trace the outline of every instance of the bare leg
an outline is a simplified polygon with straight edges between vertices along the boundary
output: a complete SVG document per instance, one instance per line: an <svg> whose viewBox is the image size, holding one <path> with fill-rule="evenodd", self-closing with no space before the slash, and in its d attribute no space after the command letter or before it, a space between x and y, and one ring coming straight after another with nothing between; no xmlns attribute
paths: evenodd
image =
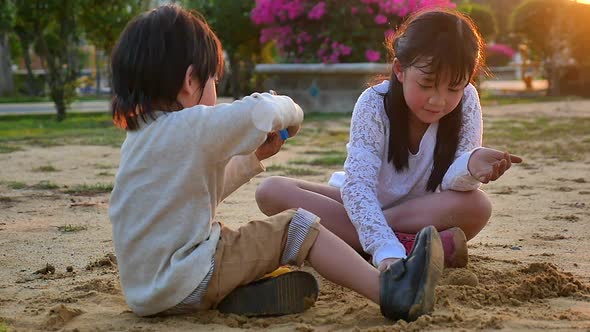
<svg viewBox="0 0 590 332"><path fill-rule="evenodd" d="M363 251L355 228L349 220L347 213L342 204L339 188L307 181L274 176L266 179L260 184L256 191L256 200L261 211L268 216L271 216L291 208L303 208L311 212L320 217L322 225L358 251Z"/></svg>
<svg viewBox="0 0 590 332"><path fill-rule="evenodd" d="M310 263L318 273L327 279L335 283L355 291L376 303L379 304L379 271L366 261L346 243L324 227L320 225L320 231L316 241L309 253L307 258Z"/></svg>
<svg viewBox="0 0 590 332"><path fill-rule="evenodd" d="M429 225L433 225L440 231L453 227L460 227L465 234L468 240L472 239L483 229L490 217L492 208L489 200L485 194L479 190L465 192L449 191L430 194L407 201L397 206L384 210L385 217L394 230L406 233L415 233L424 227Z"/></svg>
<svg viewBox="0 0 590 332"><path fill-rule="evenodd" d="M427 225L433 225L440 231L453 227L460 227L464 232L468 240L474 237L485 226L491 214L491 204L485 193L479 190L466 192L446 191L439 193L428 194L424 196L410 200L396 206L384 210L384 214L390 225L397 231L408 233L415 233ZM362 250L356 231L349 218L342 204L339 189L331 186L283 177L270 177L262 182L256 192L256 199L262 212L268 215L273 215L290 208L296 208L301 207L319 216L324 226L346 242L356 250Z"/></svg>

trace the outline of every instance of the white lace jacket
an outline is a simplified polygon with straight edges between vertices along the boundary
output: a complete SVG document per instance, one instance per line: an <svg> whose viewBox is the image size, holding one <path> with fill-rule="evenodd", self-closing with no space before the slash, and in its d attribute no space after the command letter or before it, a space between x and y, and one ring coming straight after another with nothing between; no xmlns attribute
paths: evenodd
<svg viewBox="0 0 590 332"><path fill-rule="evenodd" d="M379 93L387 93L390 81L386 81L364 91L357 101L353 112L350 131L350 141L347 145L348 156L344 165L343 183L341 183L341 192L344 205L351 220L358 232L360 241L365 251L373 256L373 263L376 267L384 258L399 258L406 257L404 248L385 219L382 209L391 207L410 199L424 195L433 164L433 151L435 146L438 123L431 124L423 136L416 154L409 153L409 168L401 172L397 172L392 164L387 161L388 150L389 122L383 104L383 97ZM464 89L463 104L463 117L459 143L454 162L449 168L443 179L440 190L448 190L467 191L477 189L481 183L471 176L467 168L467 163L472 152L482 145L482 117L478 94L474 86L469 85ZM334 175L330 183L339 187L338 174Z"/></svg>

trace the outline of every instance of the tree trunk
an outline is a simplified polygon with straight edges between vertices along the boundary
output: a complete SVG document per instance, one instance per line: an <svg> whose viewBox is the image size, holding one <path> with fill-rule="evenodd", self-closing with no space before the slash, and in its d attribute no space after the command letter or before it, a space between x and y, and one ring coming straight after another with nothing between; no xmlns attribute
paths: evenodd
<svg viewBox="0 0 590 332"><path fill-rule="evenodd" d="M26 85L29 96L34 96L41 95L43 91L38 89L42 89L45 87L38 87L35 80L32 68L32 61L29 50L32 43L27 34L20 30L17 30L16 33L23 51L23 58L25 66L27 72L27 76Z"/></svg>
<svg viewBox="0 0 590 332"><path fill-rule="evenodd" d="M241 83L241 64L238 58L234 55L230 55L229 58L230 62L231 74L231 81L230 79L232 97L235 99L241 99L242 95L240 87Z"/></svg>
<svg viewBox="0 0 590 332"><path fill-rule="evenodd" d="M64 95L64 93L63 89L59 89L58 87L53 87L52 90L51 95L55 105L57 114L57 121L62 121L66 119L66 109L67 107Z"/></svg>
<svg viewBox="0 0 590 332"><path fill-rule="evenodd" d="M8 39L8 35L4 33L0 33L0 95L5 95L14 93L14 84L11 65L10 52L10 47Z"/></svg>
<svg viewBox="0 0 590 332"><path fill-rule="evenodd" d="M95 50L95 60L96 80L96 94L97 96L100 95L101 79L100 54L101 53L99 50Z"/></svg>
<svg viewBox="0 0 590 332"><path fill-rule="evenodd" d="M27 49L23 51L23 56L27 73L27 89L29 93L30 96L36 96L41 95L43 91L42 92L43 87L41 87L41 91L35 82L34 73L33 75L32 66L32 61L27 47Z"/></svg>

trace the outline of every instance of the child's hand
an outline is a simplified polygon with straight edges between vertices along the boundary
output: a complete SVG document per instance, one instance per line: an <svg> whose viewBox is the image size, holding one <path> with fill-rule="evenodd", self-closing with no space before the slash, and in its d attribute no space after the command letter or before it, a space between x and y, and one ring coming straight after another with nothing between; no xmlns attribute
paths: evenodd
<svg viewBox="0 0 590 332"><path fill-rule="evenodd" d="M281 148L284 143L280 136L277 132L272 132L267 135L266 141L260 146L256 149L255 154L257 158L261 161L270 157L276 154Z"/></svg>
<svg viewBox="0 0 590 332"><path fill-rule="evenodd" d="M392 264L399 260L399 258L386 258L380 262L378 266L378 270L381 272L383 272Z"/></svg>
<svg viewBox="0 0 590 332"><path fill-rule="evenodd" d="M493 149L487 148L480 148L471 155L468 165L468 169L472 176L481 182L486 183L497 180L507 170L511 167L512 163L518 163L522 162L522 158L508 153Z"/></svg>

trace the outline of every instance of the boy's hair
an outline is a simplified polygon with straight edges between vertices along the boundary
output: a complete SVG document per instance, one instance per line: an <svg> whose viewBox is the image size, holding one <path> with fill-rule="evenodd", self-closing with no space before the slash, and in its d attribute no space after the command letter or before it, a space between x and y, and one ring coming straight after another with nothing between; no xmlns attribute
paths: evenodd
<svg viewBox="0 0 590 332"><path fill-rule="evenodd" d="M455 10L438 8L420 11L409 17L400 27L393 36L386 41L386 45L390 51L392 58L396 57L404 69L420 64L421 69L428 69L435 77L435 83L438 84L443 74L449 74L452 86L463 82L465 78L472 80L484 63L483 48L484 42L476 26L469 18ZM408 167L409 129L409 108L404 98L402 84L392 71L390 88L384 99L384 106L390 122L388 161L392 162L398 172ZM434 152L434 163L432 172L427 184L427 190L434 191L442 181L445 173L454 160L454 156L457 150L462 119L462 100L455 109L440 120Z"/></svg>
<svg viewBox="0 0 590 332"><path fill-rule="evenodd" d="M202 15L197 12L186 10L176 5L163 5L138 16L128 23L112 52L111 61L113 95L112 104L112 116L116 126L129 130L139 129L139 118L146 122L148 118L154 119L155 107L164 107L176 110L182 109L182 105L176 99L182 87L187 69L191 64L193 68L193 76L198 82L202 93L206 82L213 76L221 77L223 69L223 55L220 41L208 25Z"/></svg>

